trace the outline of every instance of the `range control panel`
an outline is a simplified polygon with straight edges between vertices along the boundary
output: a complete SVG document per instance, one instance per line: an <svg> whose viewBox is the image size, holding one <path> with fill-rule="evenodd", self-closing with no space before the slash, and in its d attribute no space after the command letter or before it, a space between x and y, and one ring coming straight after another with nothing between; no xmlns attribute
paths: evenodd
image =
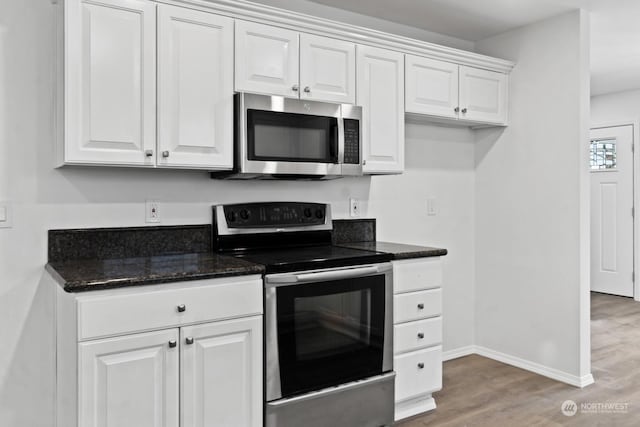
<svg viewBox="0 0 640 427"><path fill-rule="evenodd" d="M326 223L327 205L315 203L287 202L269 202L265 203L255 203L226 205L222 207L228 228L277 228L296 227L318 225L322 225Z"/></svg>

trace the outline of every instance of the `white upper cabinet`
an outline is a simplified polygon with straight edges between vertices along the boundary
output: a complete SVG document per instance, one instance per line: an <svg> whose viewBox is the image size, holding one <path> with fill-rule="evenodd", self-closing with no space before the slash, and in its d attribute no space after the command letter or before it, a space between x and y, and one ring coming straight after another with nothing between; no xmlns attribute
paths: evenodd
<svg viewBox="0 0 640 427"><path fill-rule="evenodd" d="M458 118L458 65L446 62L410 55L406 55L406 112L421 114L435 115L445 117Z"/></svg>
<svg viewBox="0 0 640 427"><path fill-rule="evenodd" d="M159 124L157 162L159 166L211 169L231 169L233 163L233 19L194 10L165 5L158 5L158 120Z"/></svg>
<svg viewBox="0 0 640 427"><path fill-rule="evenodd" d="M431 116L438 118L455 120L461 124L493 124L502 125L507 123L507 75L505 74L412 55L406 55L406 112Z"/></svg>
<svg viewBox="0 0 640 427"><path fill-rule="evenodd" d="M363 107L362 135L363 139L363 171L368 174L401 173L404 168L404 55L397 52L371 47L358 45L357 50L357 104Z"/></svg>
<svg viewBox="0 0 640 427"><path fill-rule="evenodd" d="M299 97L299 38L297 32L251 22L236 20L235 61L235 87L237 92L250 92L293 97Z"/></svg>
<svg viewBox="0 0 640 427"><path fill-rule="evenodd" d="M304 34L272 26L236 20L235 68L235 89L239 92L248 92L320 101L354 104L356 96L356 75L355 44L326 37Z"/></svg>
<svg viewBox="0 0 640 427"><path fill-rule="evenodd" d="M490 123L505 124L507 120L507 107L508 103L507 94L507 76L506 74L464 66L460 66L460 109L461 117L467 120Z"/></svg>
<svg viewBox="0 0 640 427"><path fill-rule="evenodd" d="M306 34L300 34L300 85L301 89L300 98L348 104L354 104L356 100L356 73L355 44L334 39Z"/></svg>
<svg viewBox="0 0 640 427"><path fill-rule="evenodd" d="M135 0L106 0L98 2L78 0L66 0L65 5L65 127L64 161L68 163L93 164L154 165L154 159L145 155L155 149L156 127L156 75L155 70L156 54L156 7L154 3Z"/></svg>

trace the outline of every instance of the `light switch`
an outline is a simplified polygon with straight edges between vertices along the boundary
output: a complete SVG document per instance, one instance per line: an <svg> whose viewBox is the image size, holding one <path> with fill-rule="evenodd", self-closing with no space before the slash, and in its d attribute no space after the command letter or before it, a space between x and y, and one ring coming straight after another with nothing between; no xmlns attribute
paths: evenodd
<svg viewBox="0 0 640 427"><path fill-rule="evenodd" d="M6 202L1 202L0 200L0 228L12 228L11 219L10 205Z"/></svg>

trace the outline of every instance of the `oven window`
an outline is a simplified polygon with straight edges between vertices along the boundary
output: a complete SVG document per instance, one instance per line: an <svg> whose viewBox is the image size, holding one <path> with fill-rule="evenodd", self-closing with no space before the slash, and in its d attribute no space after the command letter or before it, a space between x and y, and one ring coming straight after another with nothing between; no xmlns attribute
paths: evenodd
<svg viewBox="0 0 640 427"><path fill-rule="evenodd" d="M248 160L337 163L338 133L337 118L299 114L254 110L248 109L247 114L247 136Z"/></svg>
<svg viewBox="0 0 640 427"><path fill-rule="evenodd" d="M277 291L278 343L282 396L289 396L364 378L382 373L385 307L385 275L280 287Z"/></svg>
<svg viewBox="0 0 640 427"><path fill-rule="evenodd" d="M295 298L294 303L296 355L297 360L302 361L335 356L341 353L361 350L366 348L370 345L371 323L370 313L371 301L371 289L367 289L336 294Z"/></svg>

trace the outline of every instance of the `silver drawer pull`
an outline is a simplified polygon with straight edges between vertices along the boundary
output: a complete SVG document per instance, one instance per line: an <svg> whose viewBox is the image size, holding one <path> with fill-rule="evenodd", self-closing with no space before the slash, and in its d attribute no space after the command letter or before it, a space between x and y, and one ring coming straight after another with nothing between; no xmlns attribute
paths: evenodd
<svg viewBox="0 0 640 427"><path fill-rule="evenodd" d="M168 343L169 348L175 348L177 345L177 341L175 340L170 340Z"/></svg>
<svg viewBox="0 0 640 427"><path fill-rule="evenodd" d="M424 333L421 332L420 331L417 335L419 339L423 339L424 337Z"/></svg>
<svg viewBox="0 0 640 427"><path fill-rule="evenodd" d="M466 114L468 110L467 108L464 108L460 111L464 114Z"/></svg>
<svg viewBox="0 0 640 427"><path fill-rule="evenodd" d="M168 158L170 156L170 152L168 151L164 151L163 150L162 155L164 158Z"/></svg>
<svg viewBox="0 0 640 427"><path fill-rule="evenodd" d="M417 365L419 369L423 369L424 367L424 363L420 362L421 363L417 363L419 364Z"/></svg>
<svg viewBox="0 0 640 427"><path fill-rule="evenodd" d="M185 312L186 310L186 306L183 304L181 304L177 306L177 311L180 312Z"/></svg>
<svg viewBox="0 0 640 427"><path fill-rule="evenodd" d="M417 308L421 310L424 309L424 305L423 303L419 303L417 306Z"/></svg>
<svg viewBox="0 0 640 427"><path fill-rule="evenodd" d="M186 337L185 341L186 343L186 344L190 345L194 343L194 338L192 337Z"/></svg>
<svg viewBox="0 0 640 427"><path fill-rule="evenodd" d="M152 157L153 155L153 150L146 150L145 152L145 156L148 157Z"/></svg>

